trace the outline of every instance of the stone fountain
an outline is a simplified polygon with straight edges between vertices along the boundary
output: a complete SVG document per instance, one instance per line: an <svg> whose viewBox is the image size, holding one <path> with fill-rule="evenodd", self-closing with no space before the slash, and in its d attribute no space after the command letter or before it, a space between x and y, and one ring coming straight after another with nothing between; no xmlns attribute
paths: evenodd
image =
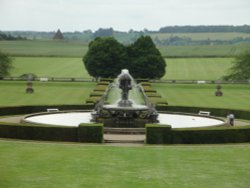
<svg viewBox="0 0 250 188"><path fill-rule="evenodd" d="M118 87L121 91L121 95L120 99L117 103L113 104L105 104L106 97L104 96L95 107L93 114L92 112L93 122L100 122L104 123L104 126L111 127L144 127L145 123L154 123L158 122L157 119L158 114L154 107L148 100L145 94L143 89L140 84L135 84L134 80L127 69L123 69L118 77L117 76L118 83L109 87ZM137 87L141 91L144 98L144 103L146 103L142 105L137 104L133 101L129 99L129 92L133 87Z"/></svg>

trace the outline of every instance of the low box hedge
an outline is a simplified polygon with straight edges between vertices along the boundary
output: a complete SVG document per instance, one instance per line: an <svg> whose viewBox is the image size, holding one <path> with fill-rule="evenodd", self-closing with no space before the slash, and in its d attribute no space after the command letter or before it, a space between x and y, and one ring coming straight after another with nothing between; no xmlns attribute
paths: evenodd
<svg viewBox="0 0 250 188"><path fill-rule="evenodd" d="M4 107L0 107L0 116L17 115L34 113L41 112L45 112L50 108L56 108L60 110L60 111L67 110L91 110L95 107L94 106L93 104L86 104L82 105L45 105L27 106L16 106Z"/></svg>
<svg viewBox="0 0 250 188"><path fill-rule="evenodd" d="M146 127L146 143L149 144L168 144L172 143L172 142L171 125L166 125L150 124L146 124L145 129Z"/></svg>
<svg viewBox="0 0 250 188"><path fill-rule="evenodd" d="M175 144L206 144L227 143L237 143L250 142L250 126L240 126L238 127L213 127L207 128L177 129L173 129L172 132L172 143Z"/></svg>
<svg viewBox="0 0 250 188"><path fill-rule="evenodd" d="M155 124L146 125L146 143L149 144L207 144L230 143L239 143L250 142L250 125L248 126L226 127L227 126L221 127L213 127L195 128L175 129L171 129L171 126L161 125Z"/></svg>
<svg viewBox="0 0 250 188"><path fill-rule="evenodd" d="M54 126L41 126L29 124L24 124L4 123L0 123L0 137L3 138L11 138L18 139L33 140L54 141L64 141L75 142L78 140L77 137L77 127Z"/></svg>
<svg viewBox="0 0 250 188"><path fill-rule="evenodd" d="M156 109L159 111L163 111L180 112L191 113L198 114L200 110L201 111L209 111L212 116L226 117L227 116L229 112L234 114L236 119L243 119L250 120L250 111L233 109L212 108L206 107L198 107L192 106L194 107L182 106L169 106L163 105L159 103L154 103L157 104Z"/></svg>
<svg viewBox="0 0 250 188"><path fill-rule="evenodd" d="M79 142L96 143L102 143L103 141L103 124L80 124L78 128L78 140Z"/></svg>

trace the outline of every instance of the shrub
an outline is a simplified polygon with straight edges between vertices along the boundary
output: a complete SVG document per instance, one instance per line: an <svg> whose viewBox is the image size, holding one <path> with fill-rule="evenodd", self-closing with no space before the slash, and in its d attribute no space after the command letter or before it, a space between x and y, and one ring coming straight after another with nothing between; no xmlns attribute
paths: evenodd
<svg viewBox="0 0 250 188"><path fill-rule="evenodd" d="M150 124L146 124L146 143L149 144L163 144L172 143L171 125L166 125Z"/></svg>
<svg viewBox="0 0 250 188"><path fill-rule="evenodd" d="M101 124L80 124L78 128L78 138L79 142L96 143L102 143L103 141L103 125Z"/></svg>
<svg viewBox="0 0 250 188"><path fill-rule="evenodd" d="M0 137L5 138L25 139L26 140L35 140L56 141L73 141L73 142L77 141L77 128L75 127L69 127L61 126L63 127L57 126L44 126L40 125L24 124L3 123L0 123Z"/></svg>

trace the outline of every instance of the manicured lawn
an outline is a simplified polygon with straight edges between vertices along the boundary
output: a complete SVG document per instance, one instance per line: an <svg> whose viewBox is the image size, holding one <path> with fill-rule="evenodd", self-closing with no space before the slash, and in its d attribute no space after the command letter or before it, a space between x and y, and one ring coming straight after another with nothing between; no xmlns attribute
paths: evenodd
<svg viewBox="0 0 250 188"><path fill-rule="evenodd" d="M33 73L39 77L75 77L90 78L84 66L81 58L61 57L14 57L14 68L11 72L11 76L18 77L24 74L29 73ZM231 65L233 58L170 58L166 59L167 64L166 71L166 75L161 79L174 80L215 80L219 79L226 74L228 69Z"/></svg>
<svg viewBox="0 0 250 188"><path fill-rule="evenodd" d="M174 84L154 83L153 86L162 97L168 101L169 105L210 107L218 108L241 109L250 110L250 85L246 84L244 85L226 84L222 85L223 97L215 97L214 94L216 85L210 84L201 85L195 84ZM26 82L8 81L0 81L0 106L30 105L47 104L83 104L95 87L95 83L83 82L85 83L73 82L34 82L33 87L36 93L32 94L25 94ZM120 95L120 90L113 93L108 99L113 102L119 99ZM130 94L133 95L134 100L138 100L138 104L142 103L141 96Z"/></svg>
<svg viewBox="0 0 250 188"><path fill-rule="evenodd" d="M57 187L105 187L114 188L125 187L136 188L140 187L147 188L169 187L208 188L214 187L227 188L245 188L249 187L250 181L250 145L221 145L189 146L144 146L140 147L122 146L112 146L69 144L45 143L34 143L14 141L8 141L0 140L0 187L8 188L9 187L23 188L30 187L46 187L50 188Z"/></svg>
<svg viewBox="0 0 250 188"><path fill-rule="evenodd" d="M33 83L33 87L35 91L33 94L26 94L25 92L26 86L26 82L4 81L0 81L0 88L1 89L0 96L0 106L7 106L30 105L34 105L64 104L84 104L86 99L95 87L95 83L83 82L85 83L73 82L47 82L49 83L35 82Z"/></svg>
<svg viewBox="0 0 250 188"><path fill-rule="evenodd" d="M248 84L243 85L235 84L234 85L230 84L223 84L222 87L223 97L217 97L213 95L216 90L216 84L207 84L203 85L193 84L165 84L159 83L157 84L153 84L153 86L162 97L168 101L169 105L186 106L190 106L211 107L218 108L239 109L250 110L250 85Z"/></svg>
<svg viewBox="0 0 250 188"><path fill-rule="evenodd" d="M175 59L167 58L166 61L167 62L166 73L164 77L161 79L174 80L219 80L222 76L226 75L228 70L231 66L233 59L234 58L177 58Z"/></svg>
<svg viewBox="0 0 250 188"><path fill-rule="evenodd" d="M13 63L14 68L13 68L11 72L11 76L18 77L24 74L31 73L32 73L39 77L75 77L90 78L84 66L81 58L61 57L15 57Z"/></svg>

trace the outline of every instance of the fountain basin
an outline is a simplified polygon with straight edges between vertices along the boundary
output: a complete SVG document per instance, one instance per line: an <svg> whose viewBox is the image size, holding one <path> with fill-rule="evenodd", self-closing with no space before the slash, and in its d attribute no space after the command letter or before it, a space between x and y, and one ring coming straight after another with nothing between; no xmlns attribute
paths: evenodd
<svg viewBox="0 0 250 188"><path fill-rule="evenodd" d="M65 112L51 113L35 114L27 116L23 119L23 122L27 123L38 124L46 125L65 126L70 126L77 127L79 124L84 123L94 123L92 122L91 121L92 117L90 111L86 112ZM159 121L158 125L159 124L164 124L171 125L172 128L189 128L200 127L217 126L225 124L226 123L222 120L215 118L195 115L173 114L163 113L159 113L158 119Z"/></svg>

